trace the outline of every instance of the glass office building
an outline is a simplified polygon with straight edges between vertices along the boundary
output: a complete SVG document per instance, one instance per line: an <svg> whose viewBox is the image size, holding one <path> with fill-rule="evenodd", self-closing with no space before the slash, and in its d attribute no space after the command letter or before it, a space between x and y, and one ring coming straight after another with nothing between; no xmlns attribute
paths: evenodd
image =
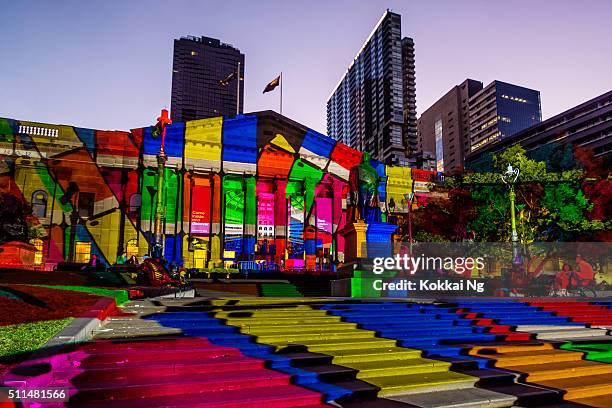
<svg viewBox="0 0 612 408"><path fill-rule="evenodd" d="M475 151L490 143L508 138L523 130L541 122L541 107L539 91L499 81L493 81L469 99L470 153Z"/></svg>

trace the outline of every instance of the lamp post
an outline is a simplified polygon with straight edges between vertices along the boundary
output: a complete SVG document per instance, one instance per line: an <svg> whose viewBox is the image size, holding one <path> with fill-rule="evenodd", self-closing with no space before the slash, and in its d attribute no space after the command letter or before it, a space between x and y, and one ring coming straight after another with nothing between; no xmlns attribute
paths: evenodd
<svg viewBox="0 0 612 408"><path fill-rule="evenodd" d="M412 255L413 240L412 233L412 215L411 217L412 209L412 204L414 197L414 190L415 182L413 178L411 185L411 192L403 195L407 201L408 207L408 222L409 244L409 253L411 257Z"/></svg>
<svg viewBox="0 0 612 408"><path fill-rule="evenodd" d="M159 152L157 156L158 168L158 182L157 191L158 193L156 207L154 229L154 253L155 257L163 258L163 253L164 240L163 233L163 228L162 224L165 225L165 208L163 192L164 187L165 165L167 158L165 151L165 146L166 126L172 123L168 115L168 111L166 109L162 109L160 117L158 117L156 127L161 133L161 142Z"/></svg>
<svg viewBox="0 0 612 408"><path fill-rule="evenodd" d="M518 240L518 236L516 228L515 203L515 196L514 185L516 182L520 173L520 170L509 165L506 172L502 176L502 180L505 184L509 186L510 211L511 213L511 237L513 252L513 263L520 263L520 260L518 258L518 250L517 246Z"/></svg>

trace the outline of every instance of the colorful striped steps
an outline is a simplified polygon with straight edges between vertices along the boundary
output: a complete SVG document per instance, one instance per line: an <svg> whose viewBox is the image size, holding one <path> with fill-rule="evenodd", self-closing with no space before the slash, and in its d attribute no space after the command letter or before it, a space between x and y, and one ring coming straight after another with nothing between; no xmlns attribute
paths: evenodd
<svg viewBox="0 0 612 408"><path fill-rule="evenodd" d="M467 301L463 300L456 303L458 313L467 318L478 317L477 324L500 325L508 326L512 329L525 334L520 335L516 333L510 337L517 340L526 340L532 338L544 340L572 340L603 336L606 335L606 331L586 327L584 323L574 322L564 316L555 316L554 312L541 310L541 306L532 306L521 302L517 302L511 306L506 302L493 303L489 302Z"/></svg>
<svg viewBox="0 0 612 408"><path fill-rule="evenodd" d="M607 330L588 328L583 328L576 326L567 326L563 328L551 326L535 329L526 330L523 326L517 326L516 330L523 331L528 331L535 334L535 338L545 340L559 340L586 339L594 337L607 336Z"/></svg>
<svg viewBox="0 0 612 408"><path fill-rule="evenodd" d="M67 407L92 408L132 408L137 407L158 408L182 408L186 407L195 408L259 408L263 406L267 408L285 408L289 407L304 408L316 408L329 407L331 406L318 402L316 394L292 385L285 385L272 388L259 388L244 390L237 390L219 391L197 396L187 393L183 393L171 396L145 397L136 399L107 401L107 400L87 402L66 403Z"/></svg>
<svg viewBox="0 0 612 408"><path fill-rule="evenodd" d="M136 341L127 340L125 334L119 334L120 340L96 340L76 346L64 358L55 362L48 383L38 383L36 378L28 378L26 382L43 386L68 388L71 399L66 405L70 407L133 407L137 406L158 407L188 406L207 407L256 407L264 405L268 407L322 407L322 394L292 384L292 375L266 368L265 360L247 357L236 348L215 345L205 339L184 337L142 338Z"/></svg>
<svg viewBox="0 0 612 408"><path fill-rule="evenodd" d="M219 342L224 343L223 347L233 349L256 358L275 368L272 372L286 376L293 382L297 384L304 384L305 388L315 389L319 396L324 393L328 400L336 399L351 392L349 390L345 390L318 382L315 374L292 368L286 358L272 355L273 348L253 343L249 336L245 336L237 332L236 328L222 324L220 320L210 317L208 313L193 311L193 307L184 307L177 304L173 309L182 311L162 313L157 313L144 317L154 323L178 330L185 336L191 336L199 339L206 338L216 343L216 347L219 347ZM186 350L180 345L185 339L180 337L173 339L178 342L179 346L174 348L175 358L180 360L182 356L197 360L197 355L201 353L201 349ZM125 338L126 334L121 331L117 332L117 338ZM141 352L132 351L136 359ZM138 324L126 323L135 329ZM150 349L155 353L154 348Z"/></svg>
<svg viewBox="0 0 612 408"><path fill-rule="evenodd" d="M612 343L592 343L567 343L562 345L561 348L563 349L575 351L582 352L586 354L586 359L605 363L612 363Z"/></svg>
<svg viewBox="0 0 612 408"><path fill-rule="evenodd" d="M456 315L451 316L449 310L428 305L413 305L404 303L391 306L380 304L365 305L355 304L326 305L322 307L348 321L360 323L360 327L368 329L377 329L379 335L388 338L394 338L411 333L414 337L428 332L429 336L435 333L439 337L431 336L439 341L457 341L456 332L466 333L465 339L471 337L473 332L482 332L486 328L478 327L460 326L456 324L460 317ZM396 400L422 406L443 406L443 400L449 406L509 406L528 390L533 394L557 397L556 393L541 389L533 392L533 387L517 386L508 388L509 393L503 394L488 390L471 391L474 387L463 388L464 393L456 390L440 391L435 394L415 394L413 400L411 395L404 397L388 397ZM470 368L470 372L460 372L477 378L486 377L491 370L478 369L481 359L459 355L466 347L457 346L439 345L437 341L432 345L423 348L427 355L452 365L454 372L457 365ZM396 309L394 323L385 324L379 321L377 308L392 307ZM502 376L506 382L512 383L516 377L505 372ZM498 336L478 337L478 339L493 340ZM412 321L400 318L406 314L411 314ZM457 403L450 403L460 396L464 399ZM350 313L350 308L358 309L361 313ZM441 357L439 353L447 354L453 357ZM388 329L389 324L393 324L392 329ZM442 316L446 319L437 319ZM365 313L366 308L370 313Z"/></svg>
<svg viewBox="0 0 612 408"><path fill-rule="evenodd" d="M559 316L564 316L569 318L575 322L579 322L588 324L592 327L608 327L612 328L612 311L606 305L596 304L592 304L582 301L565 301L541 300L539 301L530 302L531 305L539 307L546 311L552 312Z"/></svg>
<svg viewBox="0 0 612 408"><path fill-rule="evenodd" d="M217 407L244 406L297 407L322 406L321 393L326 394L325 401L335 401L348 408L361 406L387 408L412 407L487 407L534 406L579 407L578 403L560 402L562 392L552 389L546 382L563 381L566 377L554 378L573 371L576 376L597 381L598 374L607 373L602 364L567 357L563 353L583 354L554 348L552 344L534 341L510 341L512 336L530 333L514 333L515 325L496 325L497 319L465 319L451 308L424 304L387 303L363 303L345 316L338 314L347 303L324 304L319 300L249 301L220 299L212 302L164 302L162 310L144 318L155 323L129 323L129 318L114 319L111 327L119 338L126 338L130 328L134 330L163 327L177 330L183 336L165 335L144 346L131 341L98 341L83 347L82 353L99 354L97 358L84 359L74 383L81 385L85 406L190 406ZM253 399L241 400L234 387L242 380L252 383L256 372L263 370L273 372L268 382L282 381L284 375L290 381L312 389L288 385L319 396L315 403L305 395L296 395L296 402L290 401L287 385L275 385L276 395L266 386L253 388ZM143 399L132 399L130 392L157 385L175 392L173 381L186 373L194 379L190 389L199 396L198 390L214 389L215 399L188 403L189 396L174 394L163 396L164 391L156 391ZM113 401L113 405L105 405L96 399L106 391L95 389L96 379L106 379L109 386L120 386L132 381L122 395L127 399ZM586 401L601 405L601 395L590 396L606 387L600 383L566 388L575 402ZM504 346L513 351L515 373L501 369L483 368L490 364L497 364L498 348ZM226 351L217 367L198 356L208 347L189 342L194 339ZM562 356L568 362L527 363L522 351L547 359L546 355ZM550 325L535 323L544 332L558 330L585 331L584 325ZM126 356L131 359L124 364L133 374L126 378L112 363ZM397 347L425 337L424 351L415 348ZM221 381L207 381L206 374L213 374L224 381L229 390L216 390ZM518 377L541 381L543 386L515 383ZM157 378L151 385L147 380L147 371L156 372ZM58 372L58 382L70 376L70 372ZM422 358L421 354L437 355L437 359ZM480 354L462 355L471 348ZM525 320L532 312L538 319L539 311L524 313ZM532 370L531 379L520 368ZM385 318L375 320L380 311ZM389 338L378 337L385 331ZM253 362L241 362L241 356ZM477 315L489 316L485 311ZM159 359L151 359L157 352Z"/></svg>
<svg viewBox="0 0 612 408"><path fill-rule="evenodd" d="M605 374L612 374L612 365L608 364L602 364L581 360L555 360L551 362L543 363L540 362L540 354L538 354L538 364L508 365L504 365L504 369L520 372L529 372L529 382L541 382L541 381L565 378L569 376L581 376ZM513 364L509 361L504 363Z"/></svg>
<svg viewBox="0 0 612 408"><path fill-rule="evenodd" d="M407 392L441 390L447 387L458 388L472 386L476 379L464 375L448 372L448 364L437 364L420 357L420 351L395 347L396 341L374 337L376 333L369 330L355 329L348 331L333 333L322 333L315 330L309 334L294 334L290 328L277 331L275 336L259 333L263 326L247 326L250 323L243 318L233 318L231 313L221 312L215 316L227 319L227 323L241 328L242 332L257 336L257 341L273 345L280 349L296 343L305 347L308 351L332 355L334 363L358 370L357 378L366 378L369 383L381 388L379 395L388 395ZM281 309L256 309L252 311L251 319L260 321L269 319L272 328L275 324L275 319L282 315L305 314L304 310L299 308L285 308ZM397 375L397 368L394 373L390 361L397 365L399 359L404 365L403 374ZM313 317L325 316L327 311L311 309L308 313ZM416 374L412 373L419 364L426 367L428 372Z"/></svg>
<svg viewBox="0 0 612 408"><path fill-rule="evenodd" d="M403 396L389 397L395 401L409 403L420 407L433 408L480 408L484 407L491 408L501 408L513 406L516 399L513 395L507 395L479 388L469 388L467 389L453 390L430 394L418 394Z"/></svg>
<svg viewBox="0 0 612 408"><path fill-rule="evenodd" d="M494 325L493 321L481 321L481 319L463 319L464 312L457 313L451 308L436 307L429 305L395 305L397 317L403 316L406 310L414 318L411 323L403 321L399 324L395 324L391 330L377 320L378 314L374 306L368 307L369 313L365 313L362 305L326 305L322 307L337 315L342 316L344 320L358 323L362 328L377 329L379 336L387 338L402 338L402 331L408 332L415 331L414 327L427 327L430 337L425 342L419 338L413 339L414 348L422 348L428 356L451 363L454 371L479 378L477 386L486 388L489 392L505 394L497 403L502 404L509 400L516 401L521 404L534 405L561 400L561 392L531 385L515 383L519 374L485 368L494 362L476 355L465 356L461 353L470 349L470 345L458 344L453 348L445 343L461 343L462 338L467 339L462 343L470 343L470 337L474 336L477 341L485 341L483 346L500 344L507 345L509 341L514 341L518 350L525 348L539 349L543 343L536 342L528 343L522 342L532 336L528 333L514 333L511 326ZM429 329L429 320L421 319L431 315L437 317L443 316L448 317L452 315L454 320L447 319L434 321L443 323ZM483 330L503 334L503 336L490 335L480 338ZM429 343L433 339L437 339L435 345L425 344L419 347L418 342ZM478 400L471 402L463 401L468 406L478 406ZM359 309L359 313L346 311L352 307ZM418 400L401 400L418 405ZM503 338L506 342L496 343ZM511 306L513 310L521 307Z"/></svg>
<svg viewBox="0 0 612 408"><path fill-rule="evenodd" d="M326 395L326 400L334 400L350 394L351 390L319 382L315 373L308 372L291 366L289 358L273 353L276 347L254 343L251 335L239 333L238 328L234 327L235 332L216 331L214 327L222 321L210 316L210 313L195 313L191 314L190 322L198 320L208 328L201 329L191 324L186 324L186 318L185 314L177 315L169 314L155 315L148 317L161 320L164 325L180 328L184 334L199 337L206 337L216 344L239 348L244 354L267 360L268 365L276 370L292 375L296 384L319 391ZM180 319L173 320L174 315ZM225 328L233 326L220 326Z"/></svg>
<svg viewBox="0 0 612 408"><path fill-rule="evenodd" d="M517 382L521 374L494 368L485 370L459 366L453 370L480 377L477 386L495 392L516 396L516 406L527 407L541 407L550 405L553 406L566 406L562 400L563 391L545 387L538 386L537 384L527 384Z"/></svg>
<svg viewBox="0 0 612 408"><path fill-rule="evenodd" d="M470 355L493 359L496 367L520 373L524 381L547 387L559 389L564 391L564 399L572 401L581 398L599 397L600 403L612 392L612 365L583 360L583 353L556 349L549 343L534 344L498 345L488 345L474 346L470 351Z"/></svg>

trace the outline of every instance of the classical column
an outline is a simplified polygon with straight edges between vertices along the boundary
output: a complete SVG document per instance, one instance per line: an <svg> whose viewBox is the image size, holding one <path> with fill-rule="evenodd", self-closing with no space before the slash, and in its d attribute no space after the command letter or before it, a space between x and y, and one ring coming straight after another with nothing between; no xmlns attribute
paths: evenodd
<svg viewBox="0 0 612 408"><path fill-rule="evenodd" d="M221 223L225 221L222 218L223 214L221 206L222 179L220 174L216 173L212 176L211 189L211 194L212 210L210 216L210 224L209 228L211 229L210 236L210 259L208 267L210 268L222 265L221 256L221 246L222 233L221 235L222 228Z"/></svg>
<svg viewBox="0 0 612 408"><path fill-rule="evenodd" d="M288 230L287 219L287 202L286 193L287 179L275 179L274 184L275 188L274 192L275 196L274 201L275 206L274 222L275 242L276 252L274 256L275 262L280 265L281 261L285 259L286 242Z"/></svg>
<svg viewBox="0 0 612 408"><path fill-rule="evenodd" d="M256 232L257 216L256 182L255 176L245 176L245 210L244 212L245 218L243 222L243 234L244 238L243 245L243 252L250 260L254 253Z"/></svg>

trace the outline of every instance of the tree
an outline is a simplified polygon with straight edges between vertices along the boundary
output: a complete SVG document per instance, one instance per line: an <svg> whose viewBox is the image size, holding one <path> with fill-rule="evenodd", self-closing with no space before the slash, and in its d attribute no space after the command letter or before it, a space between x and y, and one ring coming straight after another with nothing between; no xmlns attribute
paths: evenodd
<svg viewBox="0 0 612 408"><path fill-rule="evenodd" d="M502 184L501 175L509 165L520 168L520 175L515 186L517 218L517 228L521 242L580 239L579 238L607 228L605 222L589 220L586 215L594 208L581 189L581 183L585 176L585 170L576 167L572 149L565 146L556 148L558 164L549 166L561 171L549 172L545 161L537 161L528 157L524 149L519 144L493 156L494 173L476 173L465 176L464 183L471 185L471 196L475 203L476 215L470 226L477 232L477 239L481 241L510 241L508 188ZM597 205L601 208L609 208L610 200L609 185L599 185L592 190L602 189L604 193ZM595 172L594 168L587 171Z"/></svg>

